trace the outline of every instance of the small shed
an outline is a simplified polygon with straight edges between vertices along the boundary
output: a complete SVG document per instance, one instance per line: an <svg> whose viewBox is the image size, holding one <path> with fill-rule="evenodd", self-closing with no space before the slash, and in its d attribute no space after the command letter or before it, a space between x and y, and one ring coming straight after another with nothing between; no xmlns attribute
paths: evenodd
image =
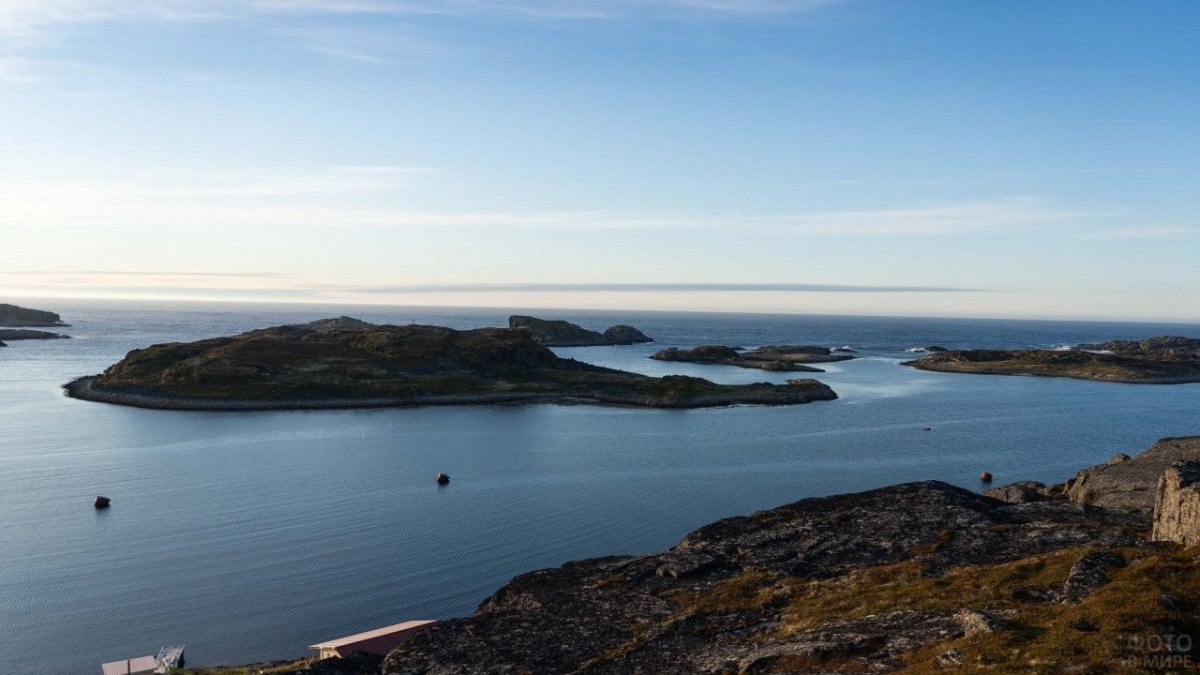
<svg viewBox="0 0 1200 675"><path fill-rule="evenodd" d="M311 645L308 649L316 651L318 659L346 657L353 652L358 651L384 656L397 646L418 632L435 623L435 620L411 620Z"/></svg>
<svg viewBox="0 0 1200 675"><path fill-rule="evenodd" d="M146 655L102 664L102 675L130 675L153 674L159 666L158 660L153 655Z"/></svg>

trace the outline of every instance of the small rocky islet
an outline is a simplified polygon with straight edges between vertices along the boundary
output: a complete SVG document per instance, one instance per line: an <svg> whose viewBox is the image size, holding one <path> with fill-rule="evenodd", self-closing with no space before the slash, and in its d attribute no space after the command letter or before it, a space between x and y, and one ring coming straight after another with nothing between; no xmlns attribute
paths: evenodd
<svg viewBox="0 0 1200 675"><path fill-rule="evenodd" d="M64 327L69 325L62 322L59 314L47 311L26 308L11 304L0 303L0 346L6 346L3 341L13 341L47 339L63 339L69 336L52 332L39 330L32 330L29 328L52 327Z"/></svg>
<svg viewBox="0 0 1200 675"><path fill-rule="evenodd" d="M69 325L63 323L59 314L52 312L21 307L14 304L0 303L0 327L64 327Z"/></svg>
<svg viewBox="0 0 1200 675"><path fill-rule="evenodd" d="M204 410L240 410L546 402L551 403L592 403L663 408L690 408L748 404L784 405L836 399L834 391L816 380L798 380L783 384L720 385L700 378L681 376L653 377L596 366L556 355L524 327L465 330L419 325L376 325L342 316L301 325L276 326L233 336L186 343L168 343L135 350L99 375L81 378L64 386L69 397L149 408Z"/></svg>
<svg viewBox="0 0 1200 675"><path fill-rule="evenodd" d="M820 369L805 364L838 362L857 358L843 348L837 353L828 348L810 345L764 346L751 350L744 350L722 345L703 345L689 349L673 347L656 352L649 358L665 361L673 361L715 365L726 365L770 371L782 371L825 372Z"/></svg>
<svg viewBox="0 0 1200 675"><path fill-rule="evenodd" d="M935 352L902 364L923 370L954 373L1059 377L1120 383L1173 384L1200 382L1200 339L1176 336L1162 336L1143 340L1117 340L1095 344L1081 344L1069 349L1027 349L1013 350L979 349Z"/></svg>
<svg viewBox="0 0 1200 675"><path fill-rule="evenodd" d="M540 344L550 347L571 347L628 345L653 342L653 338L649 337L633 326L623 324L613 325L600 333L563 320L549 320L523 315L513 315L508 318L509 328L527 331Z"/></svg>

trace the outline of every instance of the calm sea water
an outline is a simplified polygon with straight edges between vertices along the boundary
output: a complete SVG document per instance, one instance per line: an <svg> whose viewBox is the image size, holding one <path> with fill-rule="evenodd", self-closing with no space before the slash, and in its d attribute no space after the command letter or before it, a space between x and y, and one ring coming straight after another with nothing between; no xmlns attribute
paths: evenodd
<svg viewBox="0 0 1200 675"><path fill-rule="evenodd" d="M372 321L432 323L464 328L504 324L507 310L42 303L71 321L73 340L16 342L0 354L0 674L95 673L100 662L155 652L160 645L186 643L189 664L205 665L302 656L310 643L396 621L463 615L514 574L582 557L658 550L709 521L813 496L932 478L978 489L977 474L987 468L1002 482L1021 479L1058 481L1117 452L1136 452L1162 436L1200 433L1200 385L1138 386L1050 379L936 374L900 367L906 348L930 344L958 347L1027 347L1163 334L1200 335L1200 326L795 316L527 311L599 328L628 321L659 340L652 345L557 350L584 361L651 374L687 373L723 382L783 381L789 374L651 361L648 355L664 346L794 344L853 345L865 358L830 366L822 378L842 396L841 400L793 407L665 411L553 405L305 412L201 413L150 411L66 399L58 387L71 378L98 372L134 348L160 342L196 339L347 313ZM90 499L100 493L114 498L111 510L95 512ZM431 480L441 470L454 478L444 489Z"/></svg>

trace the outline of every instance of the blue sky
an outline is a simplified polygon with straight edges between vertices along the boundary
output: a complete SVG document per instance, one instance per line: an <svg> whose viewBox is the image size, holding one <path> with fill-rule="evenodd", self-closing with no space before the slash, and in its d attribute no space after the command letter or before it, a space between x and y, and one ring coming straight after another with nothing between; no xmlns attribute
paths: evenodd
<svg viewBox="0 0 1200 675"><path fill-rule="evenodd" d="M3 0L0 17L0 293L11 297L82 296L568 307L1187 320L1200 321L1200 198L1200 54L1197 3L853 0Z"/></svg>

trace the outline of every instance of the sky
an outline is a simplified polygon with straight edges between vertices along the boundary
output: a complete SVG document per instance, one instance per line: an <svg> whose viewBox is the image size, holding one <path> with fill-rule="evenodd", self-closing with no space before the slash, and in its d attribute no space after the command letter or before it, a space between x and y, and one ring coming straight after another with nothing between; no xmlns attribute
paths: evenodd
<svg viewBox="0 0 1200 675"><path fill-rule="evenodd" d="M76 297L1098 319L1200 321L1200 2L1180 1L910 0L0 0L0 298Z"/></svg>

